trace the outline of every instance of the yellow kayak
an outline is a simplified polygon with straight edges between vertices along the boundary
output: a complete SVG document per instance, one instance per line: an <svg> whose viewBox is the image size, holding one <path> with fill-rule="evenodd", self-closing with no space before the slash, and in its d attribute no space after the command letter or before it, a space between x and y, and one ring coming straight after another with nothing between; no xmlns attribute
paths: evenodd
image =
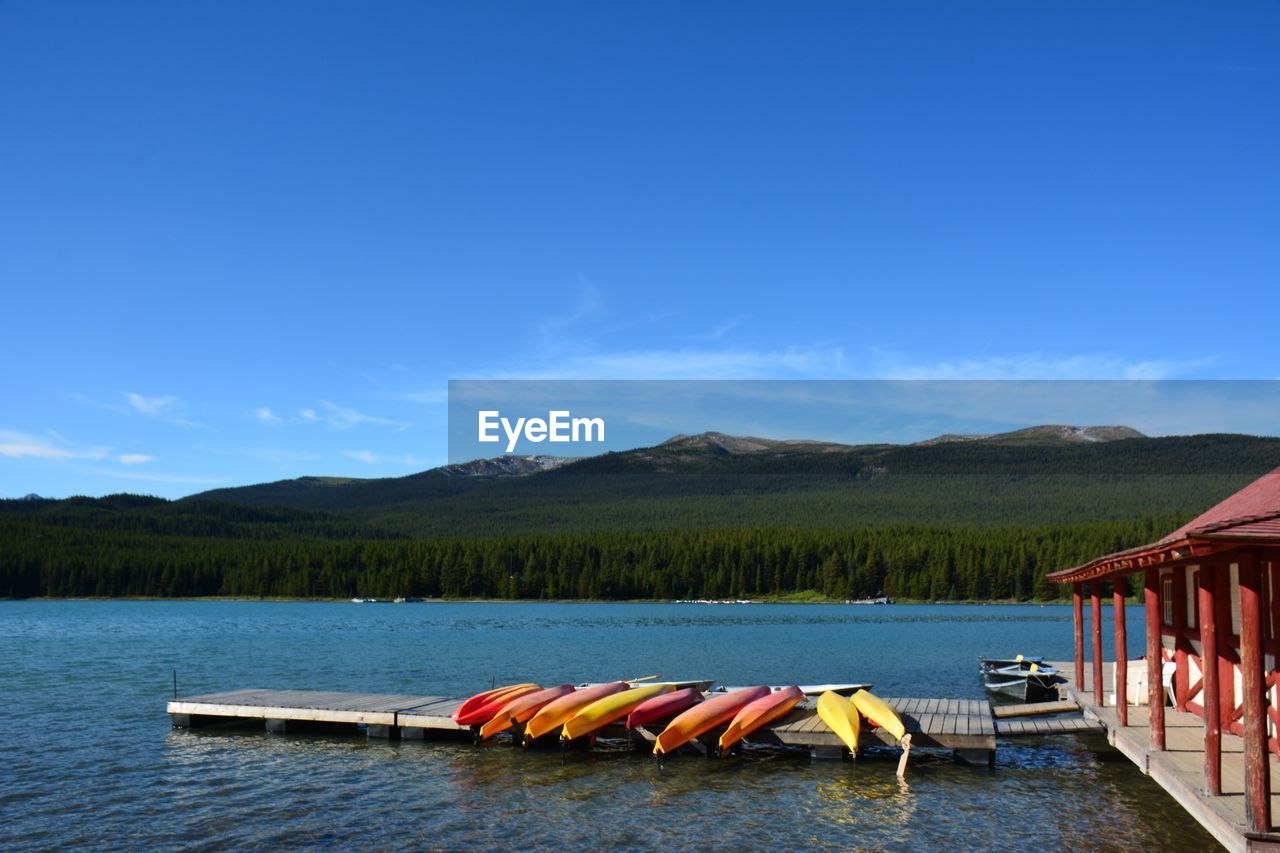
<svg viewBox="0 0 1280 853"><path fill-rule="evenodd" d="M600 698L626 690L630 685L626 682L619 681L585 687L554 700L541 708L526 724L524 739L525 746L560 727L580 710Z"/></svg>
<svg viewBox="0 0 1280 853"><path fill-rule="evenodd" d="M599 699L584 707L565 723L561 736L561 740L572 740L588 734L602 727L625 717L633 710L645 701L655 696L676 690L673 683L660 683L634 687Z"/></svg>
<svg viewBox="0 0 1280 853"><path fill-rule="evenodd" d="M858 710L850 699L829 691L820 696L817 703L817 713L822 720L845 744L853 754L857 755L861 722Z"/></svg>
<svg viewBox="0 0 1280 853"><path fill-rule="evenodd" d="M905 733L905 728L898 714L886 703L878 697L865 690L860 690L851 695L850 700L860 713L870 722L892 735L897 741L901 741Z"/></svg>

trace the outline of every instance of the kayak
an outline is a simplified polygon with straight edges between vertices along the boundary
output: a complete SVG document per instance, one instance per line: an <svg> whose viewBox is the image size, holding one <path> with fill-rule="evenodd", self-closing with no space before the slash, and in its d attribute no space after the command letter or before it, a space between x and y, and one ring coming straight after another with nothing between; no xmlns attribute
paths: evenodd
<svg viewBox="0 0 1280 853"><path fill-rule="evenodd" d="M561 741L576 739L623 718L650 698L674 691L674 685L669 683L658 683L639 686L603 697L583 707L572 717L566 721L561 734Z"/></svg>
<svg viewBox="0 0 1280 853"><path fill-rule="evenodd" d="M729 722L746 705L770 693L768 686L757 686L718 695L688 709L672 720L656 740L653 753L657 755L672 752L689 741L715 727Z"/></svg>
<svg viewBox="0 0 1280 853"><path fill-rule="evenodd" d="M896 740L901 741L905 733L905 727L896 711L881 699L865 690L854 693L849 700L867 720L892 735Z"/></svg>
<svg viewBox="0 0 1280 853"><path fill-rule="evenodd" d="M504 690L495 692L491 695L472 707L473 709L463 712L467 703L454 714L453 719L458 725L465 726L480 725L490 720L504 707L521 696L541 690L541 686L531 683L512 686Z"/></svg>
<svg viewBox="0 0 1280 853"><path fill-rule="evenodd" d="M575 691L569 683L520 696L506 706L495 716L483 725L479 734L479 739L484 740L519 723L527 721L540 709L551 702Z"/></svg>
<svg viewBox="0 0 1280 853"><path fill-rule="evenodd" d="M522 687L537 685L526 684L508 685L492 689L475 695L466 700L452 715L455 722L462 716L470 713L480 706L501 694Z"/></svg>
<svg viewBox="0 0 1280 853"><path fill-rule="evenodd" d="M626 726L631 729L673 716L702 701L704 696L697 688L688 687L653 697L636 707L628 716Z"/></svg>
<svg viewBox="0 0 1280 853"><path fill-rule="evenodd" d="M574 692L561 697L542 707L527 723L523 741L526 746L538 738L555 730L576 714L578 710L603 697L625 690L630 686L627 682L619 681L578 689Z"/></svg>
<svg viewBox="0 0 1280 853"><path fill-rule="evenodd" d="M790 686L761 697L749 703L741 708L719 739L719 749L724 751L735 743L763 726L780 718L790 712L804 697L803 691L798 686Z"/></svg>
<svg viewBox="0 0 1280 853"><path fill-rule="evenodd" d="M845 744L856 757L857 754L861 722L858 710L850 699L831 692L825 692L819 698L817 704L817 714L827 725Z"/></svg>

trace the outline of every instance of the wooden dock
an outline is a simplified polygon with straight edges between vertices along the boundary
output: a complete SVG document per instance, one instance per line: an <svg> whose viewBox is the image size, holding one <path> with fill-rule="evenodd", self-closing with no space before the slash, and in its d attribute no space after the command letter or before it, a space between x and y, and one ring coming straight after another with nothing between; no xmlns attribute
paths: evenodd
<svg viewBox="0 0 1280 853"><path fill-rule="evenodd" d="M1114 705L1097 706L1091 686L1082 692L1076 688L1073 663L1053 663L1068 680L1067 694L1079 702L1085 715L1103 727L1109 742L1163 788L1228 850L1280 849L1280 833L1250 833L1245 818L1243 738L1222 731L1221 796L1206 796L1204 781L1204 724L1201 716L1165 707L1166 750L1151 750L1149 743L1149 717L1147 706L1129 706L1127 726L1120 726ZM1273 758L1269 763L1272 792L1280 792L1280 767ZM1104 662L1103 684L1113 684L1114 663ZM1272 814L1280 814L1280 793L1272 793Z"/></svg>
<svg viewBox="0 0 1280 853"><path fill-rule="evenodd" d="M470 737L471 729L456 725L450 717L464 699L433 696L254 689L246 689L173 699L167 709L175 727L196 727L232 723L262 725L272 733L323 727L362 727L372 737L415 739L439 737ZM900 715L915 747L949 750L966 763L994 764L998 737L1062 734L1098 729L1098 724L1078 716L1052 719L998 719L986 701L953 699L891 698L886 700ZM773 726L752 735L753 742L808 748L816 756L839 756L844 745L817 715L813 700L807 700ZM878 728L866 727L859 745L895 744L893 738ZM625 735L625 730L616 727L601 732L605 735Z"/></svg>

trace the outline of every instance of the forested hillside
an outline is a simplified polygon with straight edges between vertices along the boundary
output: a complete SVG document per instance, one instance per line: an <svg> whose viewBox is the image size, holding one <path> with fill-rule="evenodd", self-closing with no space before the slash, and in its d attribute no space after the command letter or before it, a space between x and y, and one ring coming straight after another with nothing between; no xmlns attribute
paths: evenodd
<svg viewBox="0 0 1280 853"><path fill-rule="evenodd" d="M750 453L728 452L724 442L685 441L590 459L533 474L464 476L439 470L394 480L298 480L206 494L176 502L126 495L95 499L0 501L0 596L441 596L543 598L759 597L806 592L838 598L878 595L934 599L1046 598L1063 592L1044 583L1043 573L1157 538L1280 463L1280 440L1239 436L1197 436L1068 444L949 442L920 446L846 447L779 443Z"/></svg>

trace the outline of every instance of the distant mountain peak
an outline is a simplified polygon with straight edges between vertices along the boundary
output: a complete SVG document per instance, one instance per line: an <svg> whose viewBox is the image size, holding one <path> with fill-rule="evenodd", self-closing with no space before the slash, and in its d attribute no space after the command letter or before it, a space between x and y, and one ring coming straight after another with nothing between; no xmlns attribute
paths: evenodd
<svg viewBox="0 0 1280 853"><path fill-rule="evenodd" d="M945 434L915 444L919 446L969 442L980 443L1026 444L1082 444L1099 443L1136 438L1146 438L1144 434L1128 426L1081 426L1052 424L1035 426L1004 433L982 434Z"/></svg>
<svg viewBox="0 0 1280 853"><path fill-rule="evenodd" d="M783 440L763 438L752 436L737 436L715 431L710 431L692 435L678 434L656 446L668 450L710 450L721 453L737 455L784 449L803 448L818 450L844 448L848 446L819 440L795 439Z"/></svg>
<svg viewBox="0 0 1280 853"><path fill-rule="evenodd" d="M441 474L451 477L483 476L488 475L521 475L550 470L578 461L582 457L567 457L547 455L505 455L497 457L473 460L468 462L443 466L437 469Z"/></svg>

